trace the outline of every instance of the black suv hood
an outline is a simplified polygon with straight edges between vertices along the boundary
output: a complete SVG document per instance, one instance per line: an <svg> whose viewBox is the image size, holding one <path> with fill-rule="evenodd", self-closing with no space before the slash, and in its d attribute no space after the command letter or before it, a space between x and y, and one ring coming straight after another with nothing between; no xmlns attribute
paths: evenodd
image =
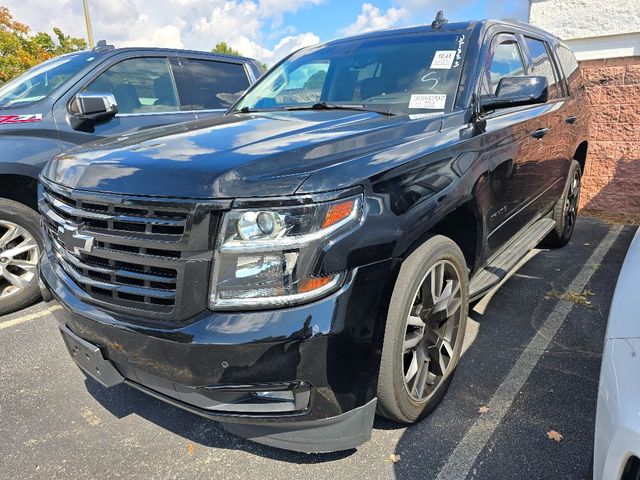
<svg viewBox="0 0 640 480"><path fill-rule="evenodd" d="M313 173L328 166L403 142L413 135L436 130L440 117L413 121L407 116L388 117L377 113L333 110L329 111L290 111L253 114L238 114L158 128L98 141L54 158L44 170L44 177L71 188L127 194L192 198L223 198L290 195Z"/></svg>

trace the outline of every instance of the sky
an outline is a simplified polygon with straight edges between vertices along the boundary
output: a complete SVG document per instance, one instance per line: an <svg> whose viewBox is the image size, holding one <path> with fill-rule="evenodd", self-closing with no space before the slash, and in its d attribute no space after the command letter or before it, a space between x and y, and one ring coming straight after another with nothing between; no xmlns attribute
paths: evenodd
<svg viewBox="0 0 640 480"><path fill-rule="evenodd" d="M208 51L218 43L224 41L245 55L259 59L271 65L290 52L302 47L344 36L373 30L432 22L438 9L443 9L447 18L452 21L487 18L513 18L527 20L529 0L516 0L508 2L492 2L488 0L450 0L446 2L430 0L371 0L367 1L339 0L89 0L90 10L95 40L104 39L118 47L133 46L148 46L182 48ZM26 24L34 31L52 32L53 27L60 27L65 34L86 37L81 0L3 0L2 5L8 7L15 19Z"/></svg>

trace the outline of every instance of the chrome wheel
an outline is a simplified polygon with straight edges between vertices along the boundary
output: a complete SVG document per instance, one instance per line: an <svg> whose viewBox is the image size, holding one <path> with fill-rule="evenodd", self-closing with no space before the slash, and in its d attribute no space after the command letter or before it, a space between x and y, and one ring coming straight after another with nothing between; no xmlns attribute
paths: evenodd
<svg viewBox="0 0 640 480"><path fill-rule="evenodd" d="M565 236L570 233L571 233L574 227L577 215L580 192L581 182L580 172L575 171L573 177L571 185L565 201L564 212L564 232Z"/></svg>
<svg viewBox="0 0 640 480"><path fill-rule="evenodd" d="M39 248L36 239L24 227L8 221L0 220L0 301L19 292L28 286L37 275L37 263L39 255Z"/></svg>
<svg viewBox="0 0 640 480"><path fill-rule="evenodd" d="M462 294L459 274L453 264L446 260L441 260L430 268L414 297L413 304L406 322L403 346L404 386L412 400L422 402L434 393L453 368L452 361L459 337L462 301Z"/></svg>

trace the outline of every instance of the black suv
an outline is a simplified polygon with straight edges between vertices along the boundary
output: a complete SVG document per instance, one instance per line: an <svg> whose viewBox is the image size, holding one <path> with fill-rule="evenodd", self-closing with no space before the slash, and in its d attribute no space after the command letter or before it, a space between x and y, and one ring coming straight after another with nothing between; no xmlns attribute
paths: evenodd
<svg viewBox="0 0 640 480"><path fill-rule="evenodd" d="M469 302L489 291L540 241L557 248L569 242L576 218L582 168L587 150L586 103L582 103L580 71L571 50L556 38L527 24L493 21L448 24L438 20L431 26L376 32L306 48L289 56L269 71L223 116L106 140L53 159L43 171L41 204L46 242L40 278L52 297L65 307L56 311L63 337L78 366L106 387L122 382L172 404L223 423L230 432L270 445L312 453L353 448L369 438L375 412L402 423L413 423L434 409L445 393L461 353Z"/></svg>
<svg viewBox="0 0 640 480"><path fill-rule="evenodd" d="M256 60L190 51L134 48L116 49L104 44L91 51L85 51L58 57L39 65L0 87L0 143L3 149L0 161L0 315L26 306L39 296L36 262L42 247L37 211L37 179L43 165L55 154L105 136L118 135L151 127L221 115L236 101L240 93L249 87L262 72L262 68Z"/></svg>

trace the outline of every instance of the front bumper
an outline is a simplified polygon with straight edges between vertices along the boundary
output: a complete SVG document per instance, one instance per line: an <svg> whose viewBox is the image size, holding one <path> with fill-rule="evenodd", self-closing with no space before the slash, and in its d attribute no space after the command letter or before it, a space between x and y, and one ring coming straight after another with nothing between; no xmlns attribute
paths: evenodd
<svg viewBox="0 0 640 480"><path fill-rule="evenodd" d="M73 283L65 280L64 272L44 255L40 266L42 284L64 308L55 310L67 346L81 368L105 386L124 382L144 392L197 414L222 422L227 430L255 441L287 449L309 452L335 451L356 447L369 439L375 411L375 394L387 308L399 262L391 260L357 268L339 291L320 301L294 308L254 312L204 312L180 327L164 328L153 327L107 312L80 300L82 292L74 292Z"/></svg>

